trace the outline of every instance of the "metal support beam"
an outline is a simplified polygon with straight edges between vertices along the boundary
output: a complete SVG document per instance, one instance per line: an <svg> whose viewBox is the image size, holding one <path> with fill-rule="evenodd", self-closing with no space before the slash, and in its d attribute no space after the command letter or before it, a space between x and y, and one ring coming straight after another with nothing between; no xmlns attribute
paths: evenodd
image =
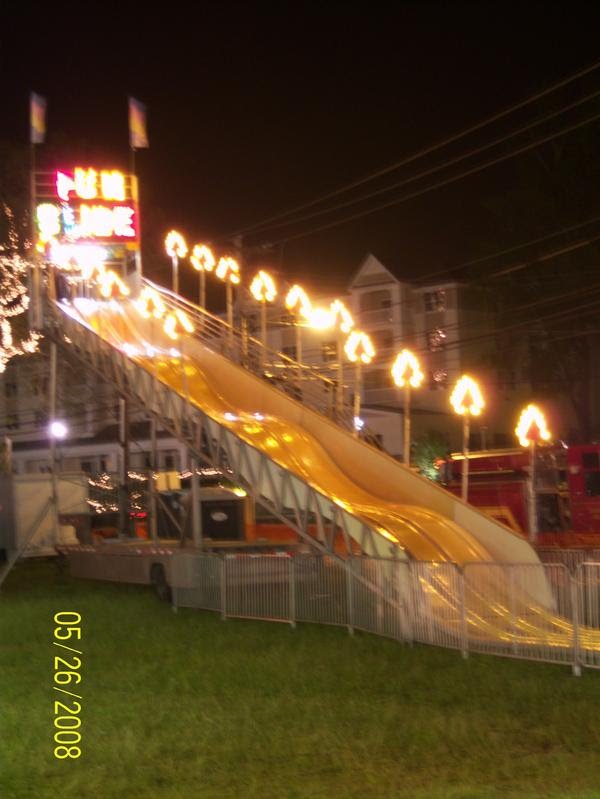
<svg viewBox="0 0 600 799"><path fill-rule="evenodd" d="M56 455L56 438L49 427L50 462L51 460L51 497L54 541L58 541L59 537L59 521L57 464ZM55 421L56 415L57 381L57 347L55 343L51 341L50 348L50 369L49 392L49 420L50 426Z"/></svg>
<svg viewBox="0 0 600 799"><path fill-rule="evenodd" d="M88 366L92 365L103 376L115 383L123 395L147 408L160 419L162 427L170 432L189 448L195 458L221 469L230 470L233 478L250 492L256 501L263 505L315 549L338 559L334 551L335 527L341 528L347 536L360 543L366 555L387 554L388 541L360 518L337 506L332 508L331 499L318 491L293 472L287 472L267 455L194 406L169 386L156 379L149 379L147 370L50 303L49 309L58 327L57 342L63 344L63 334L67 334L71 341L70 350ZM309 518L311 525L316 524L317 538L309 533Z"/></svg>
<svg viewBox="0 0 600 799"><path fill-rule="evenodd" d="M150 518L150 536L152 541L156 542L158 539L158 510L156 484L156 480L155 476L158 471L157 453L156 418L152 415L150 418L150 436L151 440L150 467L148 471L149 504Z"/></svg>
<svg viewBox="0 0 600 799"><path fill-rule="evenodd" d="M130 533L129 516L129 479L128 475L129 469L129 420L128 403L125 397L119 398L119 443L121 447L119 469L119 538L129 537Z"/></svg>

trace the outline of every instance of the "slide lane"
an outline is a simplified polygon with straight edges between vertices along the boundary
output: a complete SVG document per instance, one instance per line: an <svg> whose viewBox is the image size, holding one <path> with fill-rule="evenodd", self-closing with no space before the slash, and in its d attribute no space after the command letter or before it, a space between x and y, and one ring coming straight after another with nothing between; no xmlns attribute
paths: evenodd
<svg viewBox="0 0 600 799"><path fill-rule="evenodd" d="M190 336L173 344L156 325L144 320L130 303L83 303L77 306L80 319L106 341L125 352L136 362L178 393L187 397L206 414L270 457L281 466L300 477L347 510L377 529L387 540L420 561L474 562L489 563L498 559L473 533L440 513L419 505L389 499L389 480L381 480L381 493L366 489L363 481L356 478L365 467L364 444L306 407L289 416L285 411L298 403ZM492 565L486 575L487 587L485 592L467 582L465 586L469 635L478 639L567 648L572 645L573 629L569 621L553 613L551 594L542 576L537 574L510 599L505 577ZM439 574L427 582L428 612L444 629L458 626L459 600L443 575ZM355 457L340 459L327 446L328 434L316 435L310 429L316 420L350 441L344 452L355 452ZM418 477L388 457L369 447L370 452L381 460L381 476L390 468L390 460L398 469L398 494L402 495L402 482ZM582 640L587 647L600 650L600 634L594 630L582 630ZM519 561L540 564L527 542L519 540L519 546L524 543L533 556ZM502 535L514 533L495 523ZM506 562L511 562L512 550L508 547ZM490 602L487 588L495 600ZM449 622L449 612L456 618Z"/></svg>
<svg viewBox="0 0 600 799"><path fill-rule="evenodd" d="M398 545L419 560L448 560L456 562L491 559L491 555L480 542L457 524L425 508L393 501L369 492L353 479L353 473L362 467L354 461L338 461L328 452L324 443L296 422L268 412L255 392L244 391L240 385L240 371L259 384L260 392L280 393L270 385L218 355L218 370L215 369L214 357L201 342L191 338L176 343L177 351L184 349L185 378L180 359L169 354L174 345L159 329L141 318L134 308L130 313L120 312L113 307L99 308L85 320L104 339L129 354L132 359L180 394L188 396L193 403L220 424L225 426L251 445L264 452L278 464L301 478L342 507L375 528L392 544ZM149 348L157 353L151 357L146 354ZM352 441L352 436L344 431L340 431ZM295 402L284 395L283 401ZM335 426L326 419L327 426Z"/></svg>

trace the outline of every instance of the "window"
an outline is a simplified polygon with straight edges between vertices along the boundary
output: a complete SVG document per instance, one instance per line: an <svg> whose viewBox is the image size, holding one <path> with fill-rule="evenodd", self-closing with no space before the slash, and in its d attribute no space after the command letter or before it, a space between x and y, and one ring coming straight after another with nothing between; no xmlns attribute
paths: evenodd
<svg viewBox="0 0 600 799"><path fill-rule="evenodd" d="M378 290L361 294L359 302L360 311L371 311L392 308L391 292L388 290Z"/></svg>
<svg viewBox="0 0 600 799"><path fill-rule="evenodd" d="M93 469L93 465L92 461L86 460L82 460L80 464L81 471L85 473L92 473Z"/></svg>
<svg viewBox="0 0 600 799"><path fill-rule="evenodd" d="M284 346L282 349L283 354L290 358L294 360L296 360L296 356L297 352L296 350L296 346Z"/></svg>
<svg viewBox="0 0 600 799"><path fill-rule="evenodd" d="M179 453L175 451L171 451L164 453L163 458L163 466L164 470L169 471L177 470L179 467Z"/></svg>
<svg viewBox="0 0 600 799"><path fill-rule="evenodd" d="M37 410L35 413L35 426L42 427L47 424L48 420L48 413L43 410Z"/></svg>
<svg viewBox="0 0 600 799"><path fill-rule="evenodd" d="M590 471L588 472L584 472L585 486L586 496L600 496L600 471Z"/></svg>
<svg viewBox="0 0 600 799"><path fill-rule="evenodd" d="M377 353L381 350L385 350L393 348L394 344L394 336L392 330L376 330L369 334Z"/></svg>
<svg viewBox="0 0 600 799"><path fill-rule="evenodd" d="M337 360L337 345L336 341L331 341L327 342L323 342L321 345L321 349L322 359L324 363L332 362Z"/></svg>
<svg viewBox="0 0 600 799"><path fill-rule="evenodd" d="M441 389L447 387L448 381L448 373L446 369L439 368L431 370L430 375L430 389Z"/></svg>
<svg viewBox="0 0 600 799"><path fill-rule="evenodd" d="M364 379L364 385L365 389L383 389L391 387L392 383L392 378L389 370L376 369L366 373Z"/></svg>
<svg viewBox="0 0 600 799"><path fill-rule="evenodd" d="M48 392L48 376L44 375L35 375L32 380L32 392L34 396L45 396Z"/></svg>
<svg viewBox="0 0 600 799"><path fill-rule="evenodd" d="M584 469L600 470L600 453L594 452L584 452L582 455L582 464Z"/></svg>
<svg viewBox="0 0 600 799"><path fill-rule="evenodd" d="M438 351L442 349L446 342L447 335L445 329L441 328L435 328L427 333L427 338L428 346L430 351Z"/></svg>
<svg viewBox="0 0 600 799"><path fill-rule="evenodd" d="M445 290L436 290L432 291L424 292L424 308L425 312L444 311L446 310L446 294Z"/></svg>
<svg viewBox="0 0 600 799"><path fill-rule="evenodd" d="M17 396L17 383L13 381L7 381L4 385L4 392L6 398L15 397Z"/></svg>
<svg viewBox="0 0 600 799"><path fill-rule="evenodd" d="M582 455L582 463L584 471L584 479L586 496L596 497L600 496L600 453L596 452L584 452Z"/></svg>
<svg viewBox="0 0 600 799"><path fill-rule="evenodd" d="M17 414L7 414L7 420L6 425L7 429L15 430L19 429L20 425L19 418Z"/></svg>

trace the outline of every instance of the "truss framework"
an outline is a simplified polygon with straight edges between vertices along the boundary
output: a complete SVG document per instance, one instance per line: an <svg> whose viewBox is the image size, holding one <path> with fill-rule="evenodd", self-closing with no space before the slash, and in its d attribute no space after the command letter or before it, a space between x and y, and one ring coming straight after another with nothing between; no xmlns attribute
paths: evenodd
<svg viewBox="0 0 600 799"><path fill-rule="evenodd" d="M363 553L370 555L398 555L398 550L372 526L338 505L303 479L286 470L260 450L248 443L193 404L191 400L160 380L155 369L152 374L50 301L46 318L47 333L62 347L69 348L84 364L112 383L122 396L138 402L167 430L188 447L193 456L215 467L232 473L236 481L248 491L255 500L319 551L333 555L336 535L341 532L348 553L352 552L351 539L358 543ZM309 533L309 525L316 525L316 538Z"/></svg>

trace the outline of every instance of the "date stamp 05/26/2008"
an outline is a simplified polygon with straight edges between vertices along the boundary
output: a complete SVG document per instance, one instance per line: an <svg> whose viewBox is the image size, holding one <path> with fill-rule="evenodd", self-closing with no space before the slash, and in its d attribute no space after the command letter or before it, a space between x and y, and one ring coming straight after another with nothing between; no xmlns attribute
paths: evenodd
<svg viewBox="0 0 600 799"><path fill-rule="evenodd" d="M54 650L54 666L53 689L62 696L54 696L54 756L58 759L78 759L81 755L81 723L80 712L82 696L74 691L81 682L82 651L77 647L81 646L82 631L80 614L72 611L60 611L54 615L53 620L55 625L53 645L61 651Z"/></svg>

